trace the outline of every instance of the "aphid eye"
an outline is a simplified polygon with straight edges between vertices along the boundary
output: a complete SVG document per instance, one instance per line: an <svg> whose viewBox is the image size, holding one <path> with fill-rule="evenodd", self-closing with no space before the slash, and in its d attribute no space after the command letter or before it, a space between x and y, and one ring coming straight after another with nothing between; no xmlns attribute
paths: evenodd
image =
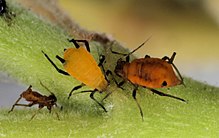
<svg viewBox="0 0 219 138"><path fill-rule="evenodd" d="M162 86L162 87L167 86L167 82L165 81L163 81Z"/></svg>

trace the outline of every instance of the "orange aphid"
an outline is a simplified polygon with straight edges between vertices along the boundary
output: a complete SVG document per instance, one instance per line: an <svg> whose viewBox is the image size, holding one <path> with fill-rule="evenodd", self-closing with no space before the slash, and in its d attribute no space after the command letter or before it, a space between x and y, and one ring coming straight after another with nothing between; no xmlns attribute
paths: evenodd
<svg viewBox="0 0 219 138"><path fill-rule="evenodd" d="M182 83L182 82L176 75L173 70L172 65L167 62L161 59L157 58L139 58L141 59L136 59L134 60L130 63L125 64L123 67L121 76L122 76L130 81L131 83L149 88L155 88L168 87L175 86Z"/></svg>
<svg viewBox="0 0 219 138"><path fill-rule="evenodd" d="M65 63L63 64L66 71L72 76L78 80L91 88L96 89L97 89L100 91L104 91L108 85L108 83L105 78L100 68L91 54L83 47L79 47L78 49L76 48L68 48L64 53L64 57Z"/></svg>
<svg viewBox="0 0 219 138"><path fill-rule="evenodd" d="M48 56L47 54L46 54L42 51L44 55L55 68L58 72L64 75L69 75L73 77L82 83L82 84L73 88L69 94L68 100L74 91L79 89L85 85L88 86L94 90L91 90L81 91L77 93L90 92L91 92L90 97L97 103L107 112L104 106L94 98L94 96L95 92L100 91L100 92L104 91L107 87L108 85L108 81L106 80L105 73L103 74L100 68L101 66L104 71L103 65L102 65L106 58L102 55L100 59L100 63L98 65L96 62L93 56L89 53L90 51L89 45L87 41L85 40L77 40L71 39L73 40L69 40L69 42L73 42L75 46L75 48L69 48L64 51L64 55L63 58L62 58L57 55L56 58L60 60L63 64L64 68L67 71L64 71L58 68ZM85 47L78 44L78 42L83 42L85 45Z"/></svg>
<svg viewBox="0 0 219 138"><path fill-rule="evenodd" d="M186 102L184 99L171 95L155 90L155 88L162 88L175 86L181 84L183 84L183 79L173 62L174 59L176 54L174 51L173 55L170 58L166 56L161 59L159 58L152 58L146 54L145 58L136 59L130 62L129 61L129 56L135 52L137 50L144 45L145 42L149 40L148 38L144 43L135 49L131 52L127 54L125 54L117 52L111 50L113 54L117 54L124 55L126 58L125 62L121 57L117 62L117 64L114 71L119 77L123 78L123 81L119 83L118 87L121 87L127 81L134 85L134 89L132 95L137 104L141 114L143 120L143 113L139 103L138 102L136 98L136 92L139 86L145 87L146 88L152 91L152 92L161 96L165 96L169 97ZM174 68L178 75L178 76L174 73Z"/></svg>

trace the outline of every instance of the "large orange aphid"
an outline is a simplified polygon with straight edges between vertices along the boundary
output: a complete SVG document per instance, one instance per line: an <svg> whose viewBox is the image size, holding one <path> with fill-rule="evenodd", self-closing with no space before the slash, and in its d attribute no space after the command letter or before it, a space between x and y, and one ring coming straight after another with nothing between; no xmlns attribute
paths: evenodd
<svg viewBox="0 0 219 138"><path fill-rule="evenodd" d="M95 92L100 91L100 92L105 90L106 89L108 85L108 81L106 79L105 71L103 67L103 63L105 60L105 58L102 54L100 57L100 62L101 63L97 64L94 58L89 52L90 52L89 43L85 40L77 40L71 39L73 40L69 40L69 42L73 42L75 46L75 48L71 48L65 49L63 58L62 58L57 55L56 58L60 60L63 64L64 68L67 71L64 71L58 68L50 58L49 58L47 54L42 51L44 55L55 68L58 72L64 75L69 75L73 77L82 83L82 84L77 86L73 88L69 94L68 100L74 91L79 89L85 85L88 86L94 90L91 90L81 91L77 93L90 92L91 92L90 97L97 103L106 111L105 107L99 102L94 98L94 96ZM80 42L84 43L85 47L79 44L78 42ZM102 72L100 67L102 67L104 74Z"/></svg>
<svg viewBox="0 0 219 138"><path fill-rule="evenodd" d="M127 54L120 53L118 52L112 51L112 53L117 54L124 55L126 58L125 62L121 57L117 62L114 72L120 77L124 80L117 85L121 88L122 85L127 81L134 85L134 89L132 95L136 102L140 111L143 120L143 113L139 103L138 102L136 98L136 92L138 88L138 86L141 86L146 88L152 91L152 92L161 96L165 96L177 99L182 101L185 102L185 100L181 98L167 94L164 93L154 89L156 88L160 88L176 86L176 85L183 84L183 79L173 62L174 59L176 54L174 51L173 55L170 58L166 56L161 59L159 58L152 58L146 54L145 58L136 59L130 62L129 61L129 56L137 50L144 45L144 43L131 52ZM178 76L174 73L174 68L178 75ZM104 98L105 99L108 95Z"/></svg>
<svg viewBox="0 0 219 138"><path fill-rule="evenodd" d="M72 76L83 83L91 88L96 89L100 91L104 91L106 88L108 84L100 68L93 57L85 48L81 46L82 47L76 48L69 48L65 50L64 55L64 60L65 60L64 64L63 64L66 71Z"/></svg>
<svg viewBox="0 0 219 138"><path fill-rule="evenodd" d="M123 61L118 61L117 64L115 71L117 75L129 80L131 83L145 87L149 88L153 88L170 87L175 86L182 83L182 79L181 81L176 75L171 65L171 64L164 60L157 58L139 58L141 59L137 59L133 60L130 64L129 62L127 63Z"/></svg>

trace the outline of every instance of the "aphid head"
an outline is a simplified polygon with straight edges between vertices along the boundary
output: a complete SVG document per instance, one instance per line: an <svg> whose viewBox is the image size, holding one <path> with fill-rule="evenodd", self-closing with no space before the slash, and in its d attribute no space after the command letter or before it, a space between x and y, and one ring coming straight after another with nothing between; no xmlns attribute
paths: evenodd
<svg viewBox="0 0 219 138"><path fill-rule="evenodd" d="M52 104L55 104L57 100L56 95L55 97L54 93L51 92L51 95L48 96L48 98Z"/></svg>
<svg viewBox="0 0 219 138"><path fill-rule="evenodd" d="M122 60L121 57L117 62L117 64L114 71L118 76L123 77L124 75L124 73L123 68L126 63L127 65L127 62Z"/></svg>

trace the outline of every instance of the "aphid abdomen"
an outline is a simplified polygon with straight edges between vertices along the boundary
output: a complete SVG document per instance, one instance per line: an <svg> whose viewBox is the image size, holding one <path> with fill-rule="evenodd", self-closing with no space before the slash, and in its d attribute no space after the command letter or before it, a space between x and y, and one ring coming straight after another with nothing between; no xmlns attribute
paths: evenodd
<svg viewBox="0 0 219 138"><path fill-rule="evenodd" d="M64 67L67 72L76 79L88 86L94 89L96 88L97 89L101 91L101 90L105 89L107 85L107 81L106 81L104 76L101 70L97 64L95 60L89 52L83 47L78 47L80 48L70 48L65 51L64 56L65 62Z"/></svg>
<svg viewBox="0 0 219 138"><path fill-rule="evenodd" d="M149 88L154 88L169 87L177 85L181 83L181 82L175 74L171 65L165 61L161 59L155 58L140 58L142 59L137 59L133 61L125 67L127 71L126 72L126 76L131 83L135 84Z"/></svg>
<svg viewBox="0 0 219 138"><path fill-rule="evenodd" d="M42 98L42 95L34 91L26 91L24 92L20 95L28 101L34 101L32 102L38 101L41 96Z"/></svg>

